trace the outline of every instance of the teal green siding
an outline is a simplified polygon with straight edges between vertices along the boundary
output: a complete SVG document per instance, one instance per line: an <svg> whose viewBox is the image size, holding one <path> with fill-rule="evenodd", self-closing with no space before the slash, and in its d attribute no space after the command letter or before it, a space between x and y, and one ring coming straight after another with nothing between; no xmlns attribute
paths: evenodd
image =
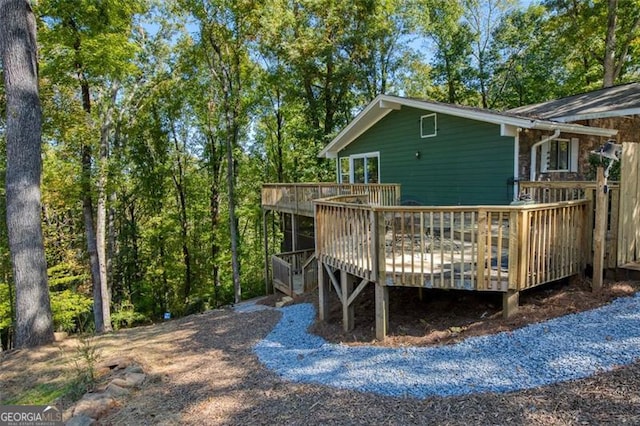
<svg viewBox="0 0 640 426"><path fill-rule="evenodd" d="M420 138L420 117L430 112L404 107L400 110L391 112L339 153L340 157L376 151L380 152L380 178L382 183L400 183L403 201L411 201L423 205L450 205L507 204L513 199L513 187L508 183L513 176L514 158L514 138L500 136L500 128L496 125L437 113L437 137ZM420 152L420 158L416 158L416 152Z"/></svg>

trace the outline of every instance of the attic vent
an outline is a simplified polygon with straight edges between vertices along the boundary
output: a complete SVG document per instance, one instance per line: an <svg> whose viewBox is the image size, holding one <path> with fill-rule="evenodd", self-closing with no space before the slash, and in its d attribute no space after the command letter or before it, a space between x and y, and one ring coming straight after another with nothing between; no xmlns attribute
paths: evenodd
<svg viewBox="0 0 640 426"><path fill-rule="evenodd" d="M431 114L423 115L420 119L420 132L421 138L425 138L434 137L437 135L437 123L436 112Z"/></svg>

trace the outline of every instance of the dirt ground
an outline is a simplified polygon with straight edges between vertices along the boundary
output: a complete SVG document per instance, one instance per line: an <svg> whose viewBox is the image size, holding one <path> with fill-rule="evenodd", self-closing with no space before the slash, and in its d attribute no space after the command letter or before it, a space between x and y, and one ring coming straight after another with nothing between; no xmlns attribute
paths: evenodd
<svg viewBox="0 0 640 426"><path fill-rule="evenodd" d="M330 312L329 321L316 323L310 331L332 342L352 345L371 344L382 346L425 346L454 343L471 336L491 334L516 328L532 323L594 308L602 305L617 297L628 296L640 289L640 283L630 281L611 283L595 294L591 290L590 280L573 279L546 285L521 293L518 312L507 320L502 317L502 294L461 291L423 290L421 299L419 289L405 287L389 288L389 337L383 342L375 341L375 307L373 286L369 286L355 302L355 330L344 332L342 326L342 306L335 294L330 299ZM309 301L317 304L317 295L312 295Z"/></svg>
<svg viewBox="0 0 640 426"><path fill-rule="evenodd" d="M98 337L95 341L102 359L117 356L129 356L141 365L150 378L143 387L130 396L123 398L107 417L100 419L101 424L133 425L208 424L216 425L277 424L402 424L475 425L559 425L640 424L640 362L586 379L506 394L488 393L457 397L434 397L423 400L387 397L317 385L303 385L286 382L262 366L251 348L274 327L281 315L274 309L242 314L222 309L150 326L136 328ZM628 294L639 287L636 283L609 283L601 294L593 295L578 283L571 286L553 286L522 295L520 316L506 322L499 318L500 298L472 300L470 295L454 293L425 294L422 302L413 294L391 294L391 338L385 344L445 344L468 335L492 332L543 318L581 310L604 303L614 296ZM29 351L14 351L2 354L0 360L0 401L5 400L35 384L58 380L71 372L76 340L70 339L62 343ZM372 340L371 322L367 321L367 298L364 294L356 310L356 330L348 335L340 332L339 318L326 325L316 326L315 331L336 340L352 343ZM403 318L409 319L412 312L419 315L409 323L403 323ZM435 318L438 312L450 320ZM545 310L544 305L556 306Z"/></svg>

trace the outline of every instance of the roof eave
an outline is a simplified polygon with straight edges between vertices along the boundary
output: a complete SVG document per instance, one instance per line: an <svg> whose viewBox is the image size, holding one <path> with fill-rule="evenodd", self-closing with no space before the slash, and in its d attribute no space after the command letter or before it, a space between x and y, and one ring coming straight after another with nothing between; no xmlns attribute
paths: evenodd
<svg viewBox="0 0 640 426"><path fill-rule="evenodd" d="M458 107L437 103L437 104L411 99L397 97L389 95L379 95L362 111L324 148L319 152L318 157L323 158L336 158L341 150L366 131L377 122L393 110L397 110L404 106L441 113L464 118L500 125L501 129L510 126L517 128L555 131L559 130L566 133L583 134L596 136L611 137L616 136L618 130L584 126L556 121L531 119L524 117L512 117L488 112L462 109Z"/></svg>
<svg viewBox="0 0 640 426"><path fill-rule="evenodd" d="M640 115L640 108L630 108L626 109L609 111L589 113L569 115L567 116L553 117L553 120L561 122L572 122L584 120L618 117L625 116Z"/></svg>
<svg viewBox="0 0 640 426"><path fill-rule="evenodd" d="M559 130L566 133L570 133L606 137L611 137L616 136L619 130L585 126L565 123L553 123L546 121L534 120L529 128L537 130L547 130L552 131Z"/></svg>

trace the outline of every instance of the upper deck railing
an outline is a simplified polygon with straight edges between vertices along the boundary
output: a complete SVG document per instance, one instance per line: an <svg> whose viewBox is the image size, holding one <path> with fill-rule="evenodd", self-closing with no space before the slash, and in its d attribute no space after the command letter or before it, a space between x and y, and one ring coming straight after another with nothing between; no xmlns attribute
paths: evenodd
<svg viewBox="0 0 640 426"><path fill-rule="evenodd" d="M521 193L527 194L537 203L549 203L585 199L590 201L592 205L589 211L586 224L587 228L587 233L586 237L588 241L593 241L593 232L595 208L595 196L598 184L594 181L523 181L519 183ZM609 181L608 185L609 211L607 222L607 232L605 240L605 267L615 269L618 265L617 261L619 246L618 247L619 229L620 183L616 181Z"/></svg>
<svg viewBox="0 0 640 426"><path fill-rule="evenodd" d="M269 183L262 186L262 208L312 217L314 213L313 201L323 198L342 195L368 195L368 204L377 205L396 205L400 203L400 184L348 184L326 183Z"/></svg>
<svg viewBox="0 0 640 426"><path fill-rule="evenodd" d="M585 267L586 221L589 202L585 200L514 206L459 206L437 207L372 206L366 203L366 199L355 196L340 196L316 201L316 254L319 261L365 279L391 285L475 290L518 291L579 273Z"/></svg>

